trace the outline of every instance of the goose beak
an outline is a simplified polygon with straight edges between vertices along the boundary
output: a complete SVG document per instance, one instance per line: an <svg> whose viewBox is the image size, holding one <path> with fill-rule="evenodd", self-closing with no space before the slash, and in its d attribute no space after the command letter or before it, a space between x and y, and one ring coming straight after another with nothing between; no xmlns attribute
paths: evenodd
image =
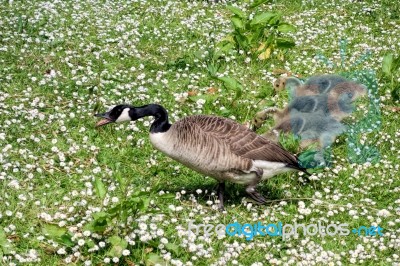
<svg viewBox="0 0 400 266"><path fill-rule="evenodd" d="M104 125L114 122L114 120L110 118L109 113L107 112L105 113L103 113L95 114L96 118L97 117L103 118L96 123L96 127L104 126Z"/></svg>

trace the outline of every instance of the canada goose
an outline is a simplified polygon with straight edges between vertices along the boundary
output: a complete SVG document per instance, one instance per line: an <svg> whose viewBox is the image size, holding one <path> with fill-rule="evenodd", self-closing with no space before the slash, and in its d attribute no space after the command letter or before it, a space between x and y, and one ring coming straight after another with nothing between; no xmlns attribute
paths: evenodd
<svg viewBox="0 0 400 266"><path fill-rule="evenodd" d="M169 123L167 111L161 105L151 104L138 107L128 105L117 105L108 112L95 115L102 118L95 126L99 127L114 122L134 121L145 116L153 116L155 119L150 128L150 141L155 148L177 161L198 172L216 179L219 183L218 190L219 208L223 209L223 197L225 181L246 185L246 191L253 200L260 204L266 203L265 198L256 191L257 184L261 181L281 173L293 170L301 171L309 175L306 170L299 165L298 158L278 145L257 134L246 127L230 119L216 116L200 115L187 116L173 124Z"/></svg>

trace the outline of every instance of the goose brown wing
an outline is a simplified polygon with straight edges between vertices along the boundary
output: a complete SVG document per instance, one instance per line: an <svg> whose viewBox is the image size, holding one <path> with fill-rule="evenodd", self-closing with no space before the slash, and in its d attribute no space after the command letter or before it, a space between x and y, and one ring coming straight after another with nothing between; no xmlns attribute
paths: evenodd
<svg viewBox="0 0 400 266"><path fill-rule="evenodd" d="M260 160L285 163L289 167L300 170L304 170L299 164L296 156L285 150L280 146L261 136L244 126L232 120L225 118L213 116L196 115L185 118L186 122L195 123L202 131L216 139L217 139L226 143L231 147L231 151L237 155L246 158L254 160Z"/></svg>

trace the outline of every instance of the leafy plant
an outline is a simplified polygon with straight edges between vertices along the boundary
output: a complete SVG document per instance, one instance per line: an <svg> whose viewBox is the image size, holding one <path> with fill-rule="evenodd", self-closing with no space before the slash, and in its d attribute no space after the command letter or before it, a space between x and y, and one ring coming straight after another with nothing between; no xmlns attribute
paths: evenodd
<svg viewBox="0 0 400 266"><path fill-rule="evenodd" d="M258 6L267 1L263 0L264 1L258 1L254 4L250 6L250 12L246 13L237 7L229 6L227 8L233 15L231 18L233 32L227 36L220 42L217 45L218 51L215 56L219 57L226 53L228 53L234 49L240 50L249 51L253 54L257 55L260 60L264 60L270 58L273 51L277 49L288 49L296 45L293 39L288 37L284 37L284 34L290 32L295 32L296 28L292 25L283 21L283 16L281 12L273 12L269 11L255 10ZM283 57L283 53L280 53L279 57Z"/></svg>
<svg viewBox="0 0 400 266"><path fill-rule="evenodd" d="M49 237L54 240L54 241L67 247L71 247L74 246L74 242L72 240L72 235L70 234L66 228L60 227L58 225L50 224L45 224L42 228L42 232Z"/></svg>
<svg viewBox="0 0 400 266"><path fill-rule="evenodd" d="M0 259L5 255L11 254L13 249L14 249L13 245L8 241L6 234L3 229L4 228L0 227Z"/></svg>
<svg viewBox="0 0 400 266"><path fill-rule="evenodd" d="M93 233L102 234L107 240L109 247L106 255L110 257L121 257L123 250L128 248L128 242L122 238L114 231L112 229L116 224L127 223L129 217L133 218L133 222L140 213L149 213L154 212L149 209L151 199L154 198L150 192L138 191L120 202L116 205L109 209L104 211L96 212L92 214L93 220L84 226L83 230L87 230ZM72 234L65 228L52 224L44 224L41 231L48 237L58 243L68 248L72 248L76 244L72 239ZM101 199L104 199L107 193L106 188L101 179L95 179L94 183L97 196ZM0 256L2 249L4 254L7 254L10 246L6 240L5 236L0 227ZM85 248L92 248L95 244L91 239L85 241ZM171 244L166 248L174 252L178 252L176 245ZM171 193L156 197L165 199L174 197Z"/></svg>
<svg viewBox="0 0 400 266"><path fill-rule="evenodd" d="M235 96L234 100L236 100L240 98L242 96L243 92L243 87L241 83L235 79L229 76L225 76L223 77L216 77L217 80L222 81L224 87L229 91L235 91Z"/></svg>
<svg viewBox="0 0 400 266"><path fill-rule="evenodd" d="M127 198L126 198L113 207L105 211L97 212L93 214L93 220L85 226L85 230L88 230L92 232L101 233L105 232L108 228L114 224L114 220L118 220L119 223L126 223L129 216L134 218L140 213L148 213L153 212L149 208L150 202L152 198L153 198L149 192L139 191ZM159 197L173 197L168 195L164 196Z"/></svg>
<svg viewBox="0 0 400 266"><path fill-rule="evenodd" d="M399 77L400 71L400 57L399 55L396 59L393 54L390 53L383 56L382 67L383 78L389 81L390 83L391 93L393 100L399 100L400 98L400 82L396 81L396 78Z"/></svg>

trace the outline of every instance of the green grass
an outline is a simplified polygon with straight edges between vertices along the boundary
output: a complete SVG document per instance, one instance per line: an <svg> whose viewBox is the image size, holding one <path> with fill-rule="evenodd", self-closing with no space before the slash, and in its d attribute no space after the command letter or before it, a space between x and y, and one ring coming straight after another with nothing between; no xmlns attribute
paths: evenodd
<svg viewBox="0 0 400 266"><path fill-rule="evenodd" d="M174 265L229 265L288 264L346 265L350 263L364 265L399 265L400 231L399 127L397 115L389 108L400 104L390 99L390 84L381 81L381 58L387 52L399 54L399 7L391 3L320 1L275 1L260 8L283 11L285 20L295 25L298 30L292 34L298 45L286 53L283 61L275 57L261 62L250 55L236 54L214 61L204 52L214 50L215 43L231 31L226 3L210 4L205 1L183 2L88 1L55 3L39 1L5 3L0 10L0 185L0 264L79 265L90 262L94 265L102 265L118 253L120 265L151 265L156 263ZM380 129L366 134L365 143L376 147L380 153L380 162L372 165L352 164L347 159L346 137L342 136L333 148L334 161L331 169L315 170L319 179L303 185L297 173L283 174L264 182L259 189L271 202L263 206L249 205L243 186L228 184L226 190L226 213L216 211L216 181L196 173L152 149L148 136L150 118L130 124L114 125L96 129L93 114L114 104L125 103L140 105L156 102L166 107L172 121L193 114L212 114L234 118L241 123L249 121L256 112L267 106L283 107L288 100L285 92L274 94L272 86L275 69L282 69L305 78L314 74L373 69L377 74L382 123ZM209 224L250 223L331 223L348 223L350 229L363 225L379 224L385 230L383 237L333 236L302 236L284 241L279 237L256 237L251 241L236 237L187 238L188 220ZM211 77L207 68L210 64L219 67L218 74L234 78L243 85L242 95L235 100L236 92L225 88L221 82ZM95 213L109 213L105 231L89 235L84 234ZM341 65L339 41L342 37L348 41L344 69ZM340 67L331 68L315 57L319 53ZM370 49L372 56L360 65L350 66ZM145 225L164 230L158 234L139 228ZM175 99L188 92L197 92L183 101ZM112 208L119 205L114 200L124 204L111 216ZM130 255L120 256L120 247L130 251ZM131 243L112 241L114 235ZM104 185L105 192L100 191L95 179ZM216 94L208 94L208 88L217 88ZM198 99L206 99L205 105L197 105ZM257 98L262 90L266 99Z"/></svg>

